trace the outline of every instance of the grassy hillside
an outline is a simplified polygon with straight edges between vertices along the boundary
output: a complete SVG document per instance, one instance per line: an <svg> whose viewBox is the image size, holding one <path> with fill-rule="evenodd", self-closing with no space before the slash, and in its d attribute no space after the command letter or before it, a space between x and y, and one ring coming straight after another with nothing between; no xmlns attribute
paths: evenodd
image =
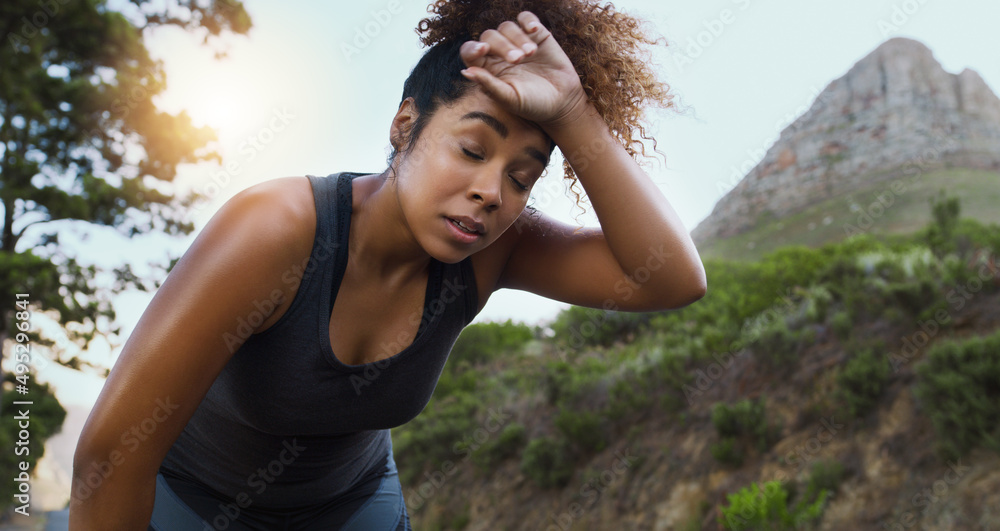
<svg viewBox="0 0 1000 531"><path fill-rule="evenodd" d="M876 237L911 234L931 221L928 201L942 190L957 197L961 202L964 216L985 224L1000 223L1000 174L986 171L965 169L948 169L883 180L865 188L815 204L795 214L779 220L761 219L753 230L733 237L709 241L698 245L702 257L735 260L758 260L766 253L787 245L805 245L811 247L842 240L853 230L869 233ZM871 206L880 194L884 200L880 205L889 207Z"/></svg>
<svg viewBox="0 0 1000 531"><path fill-rule="evenodd" d="M943 208L932 225L887 243L865 234L819 248L785 247L756 261L706 260L710 291L704 299L681 310L640 314L569 308L551 326L533 328L507 322L470 326L459 339L431 401L420 417L393 432L397 460L414 529L657 529L897 529L987 528L1000 525L1000 318L1000 271L989 266L1000 247L1000 226L947 217L956 211Z"/></svg>

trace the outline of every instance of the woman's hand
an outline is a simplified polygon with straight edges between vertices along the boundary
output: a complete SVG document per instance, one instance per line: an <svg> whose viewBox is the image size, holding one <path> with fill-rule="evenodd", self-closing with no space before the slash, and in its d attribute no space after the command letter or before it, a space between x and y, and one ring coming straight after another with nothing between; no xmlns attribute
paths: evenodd
<svg viewBox="0 0 1000 531"><path fill-rule="evenodd" d="M565 125L575 120L586 108L587 98L574 67L561 47L533 13L525 11L519 14L517 22L507 21L482 33L479 41L468 41L461 46L460 54L468 68L462 71L463 75L475 82L491 97L511 112L544 127Z"/></svg>

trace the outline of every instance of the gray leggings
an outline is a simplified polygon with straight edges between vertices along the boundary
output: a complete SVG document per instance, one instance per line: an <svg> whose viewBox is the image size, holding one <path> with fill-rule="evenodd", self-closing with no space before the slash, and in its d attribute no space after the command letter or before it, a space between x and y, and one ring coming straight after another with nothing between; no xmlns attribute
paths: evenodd
<svg viewBox="0 0 1000 531"><path fill-rule="evenodd" d="M410 525L394 460L391 454L381 472L373 475L337 499L308 509L283 512L243 508L195 483L173 476L164 476L161 470L157 477L154 511L148 531L333 531L410 531Z"/></svg>

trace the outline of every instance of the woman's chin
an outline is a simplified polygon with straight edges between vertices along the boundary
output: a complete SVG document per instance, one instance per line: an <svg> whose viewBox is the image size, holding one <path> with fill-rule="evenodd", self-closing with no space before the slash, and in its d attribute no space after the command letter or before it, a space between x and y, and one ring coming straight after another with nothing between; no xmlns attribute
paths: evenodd
<svg viewBox="0 0 1000 531"><path fill-rule="evenodd" d="M441 262L451 264L459 263L460 262L472 254L474 252L465 251L465 252L455 249L439 249L439 252L428 252L432 257Z"/></svg>

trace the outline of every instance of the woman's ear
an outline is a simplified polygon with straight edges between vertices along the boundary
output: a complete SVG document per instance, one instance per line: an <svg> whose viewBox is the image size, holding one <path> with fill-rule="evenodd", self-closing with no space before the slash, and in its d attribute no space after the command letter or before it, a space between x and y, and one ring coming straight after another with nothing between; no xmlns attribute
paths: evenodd
<svg viewBox="0 0 1000 531"><path fill-rule="evenodd" d="M390 143L396 151L401 150L408 142L410 134L418 116L413 97L406 97L400 104L391 124L390 131Z"/></svg>

